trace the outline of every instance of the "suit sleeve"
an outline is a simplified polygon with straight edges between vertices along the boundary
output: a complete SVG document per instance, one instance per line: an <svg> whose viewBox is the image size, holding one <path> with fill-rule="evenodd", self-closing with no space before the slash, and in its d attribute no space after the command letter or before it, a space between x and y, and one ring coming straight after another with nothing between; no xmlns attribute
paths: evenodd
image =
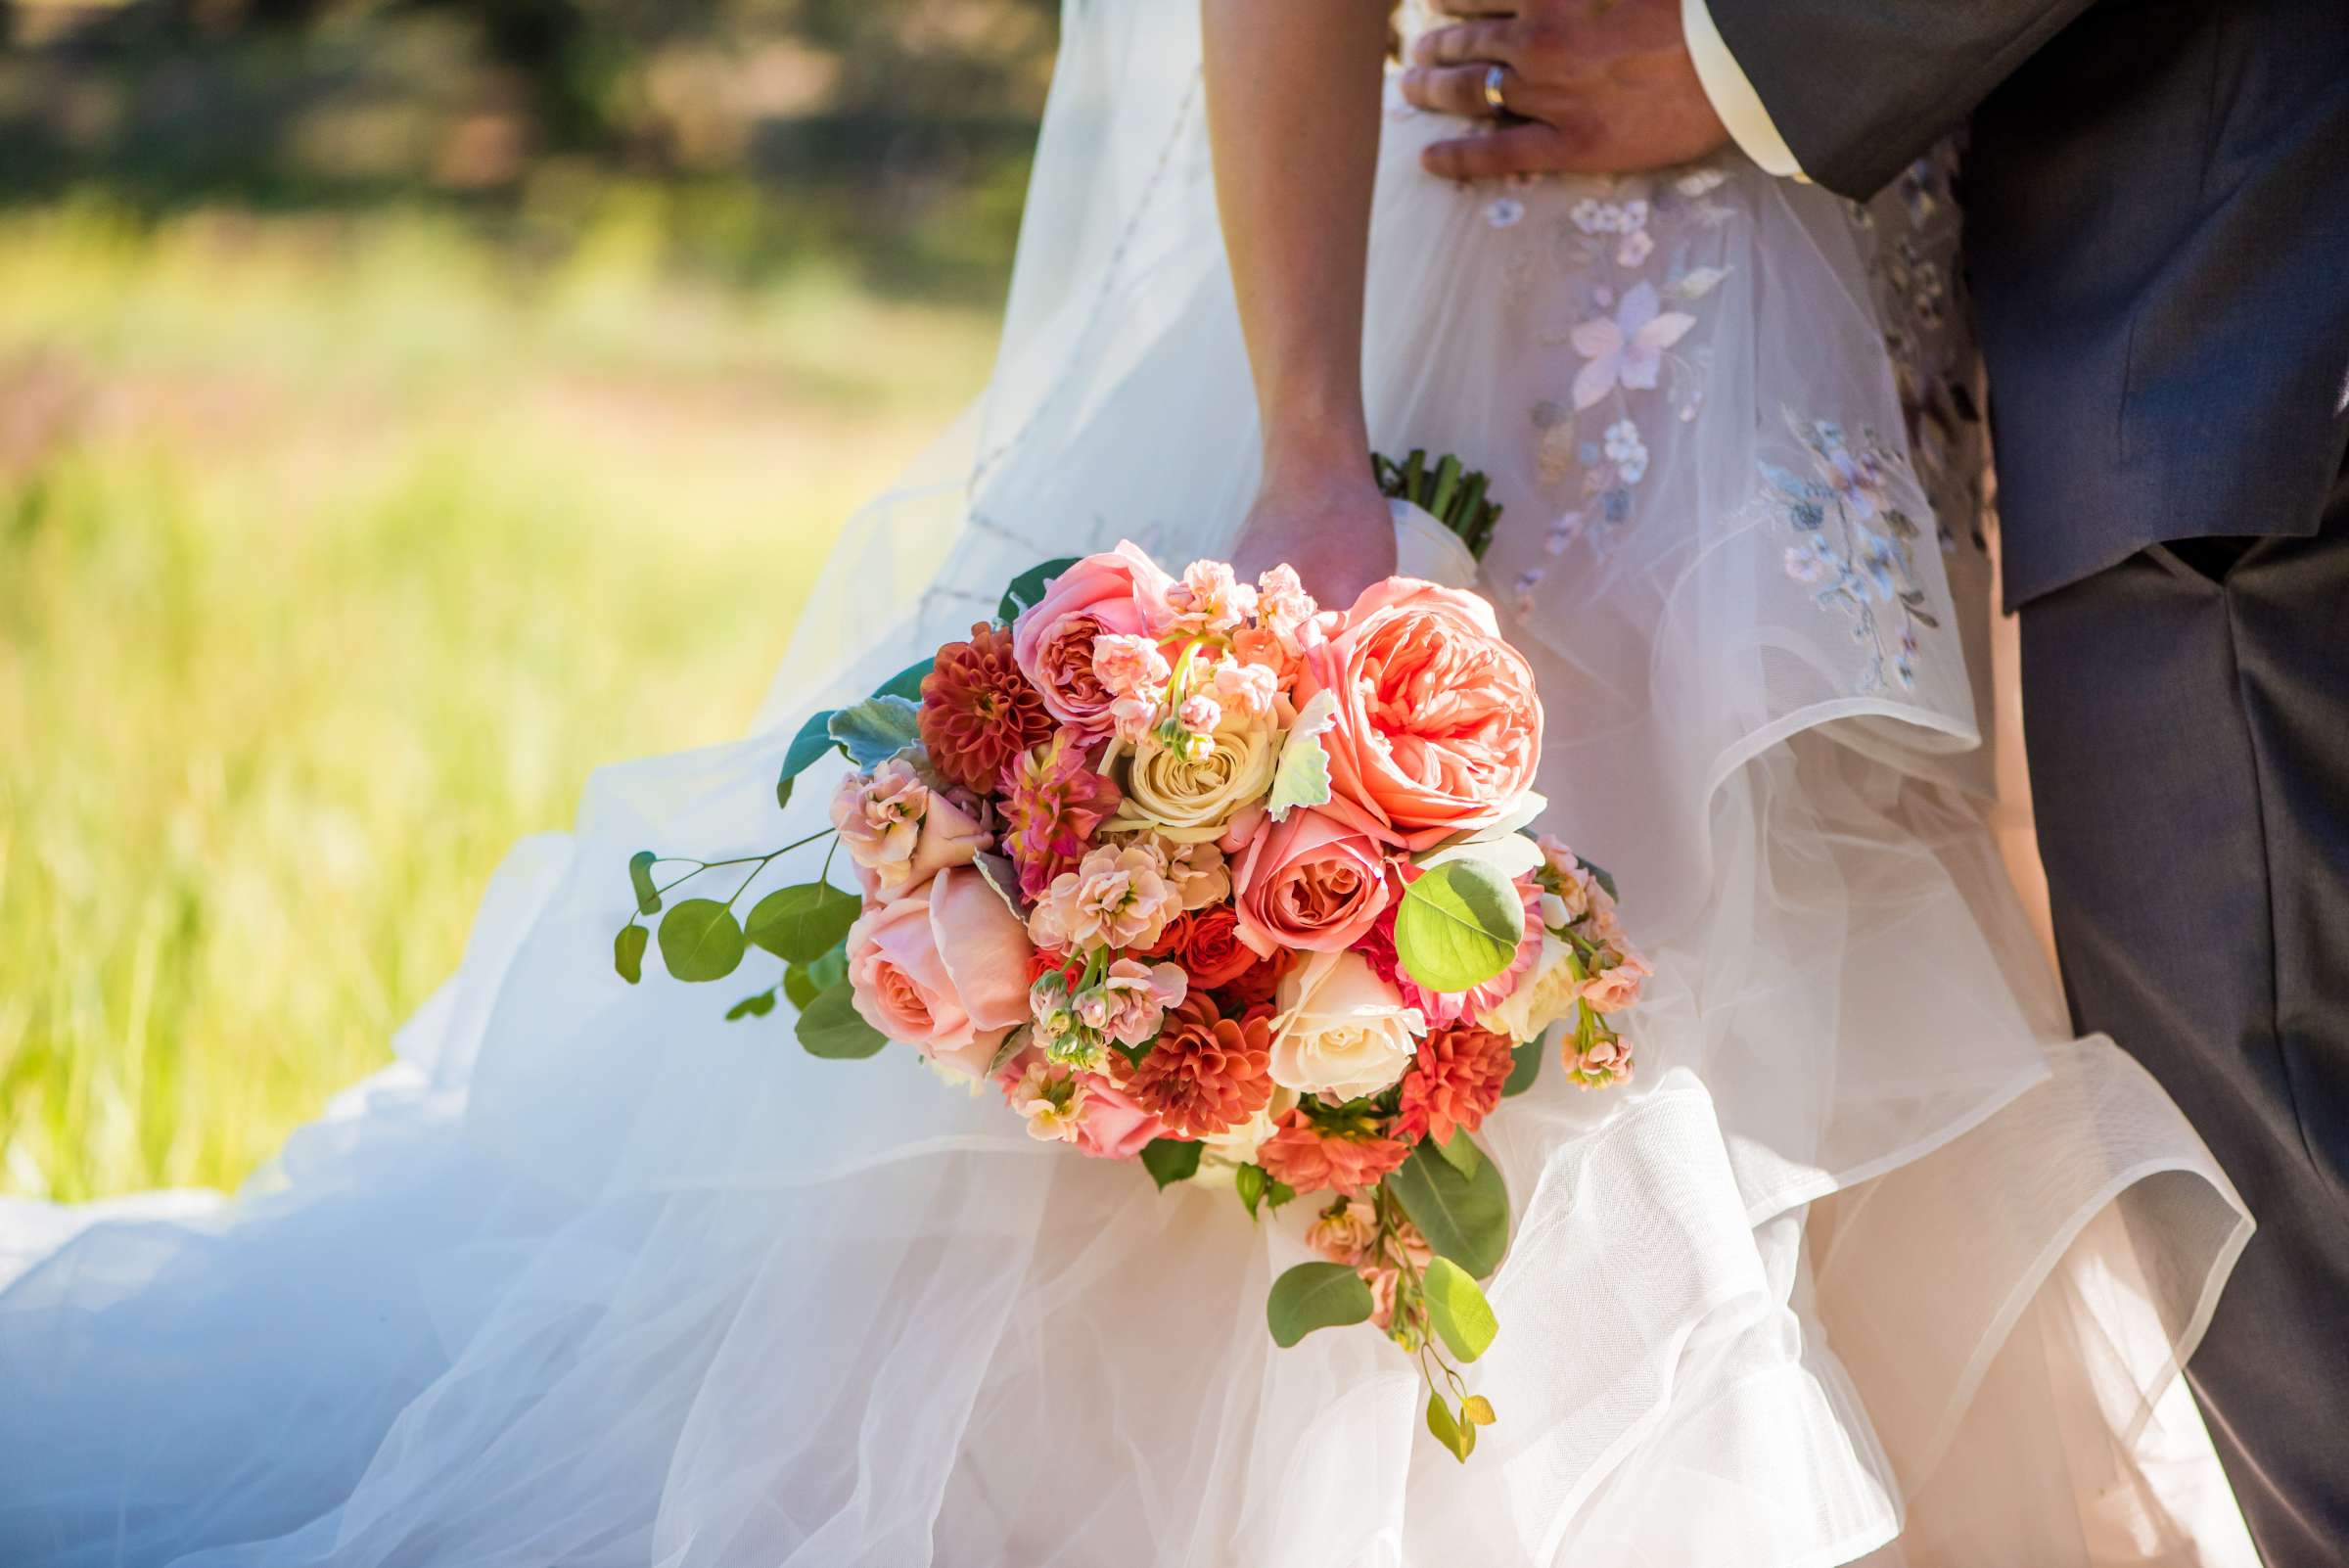
<svg viewBox="0 0 2349 1568"><path fill-rule="evenodd" d="M1771 141L1786 149L1786 161L1819 183L1853 199L1868 198L1966 118L1991 90L2089 6L2092 0L1684 0L1683 10L1701 6L1705 20L1688 17L1691 49L1709 96L1738 144L1768 169ZM1707 70L1708 32L1730 58L1727 72L1717 57ZM1765 137L1739 100L1741 86L1768 130Z"/></svg>

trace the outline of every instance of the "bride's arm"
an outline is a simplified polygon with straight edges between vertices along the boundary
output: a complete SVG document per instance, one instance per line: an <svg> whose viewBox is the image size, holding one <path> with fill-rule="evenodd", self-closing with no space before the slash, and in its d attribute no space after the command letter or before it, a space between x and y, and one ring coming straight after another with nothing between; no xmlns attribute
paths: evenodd
<svg viewBox="0 0 2349 1568"><path fill-rule="evenodd" d="M1388 510L1370 476L1360 379L1363 286L1388 9L1381 0L1202 0L1208 118L1219 206L1263 427L1265 477L1234 559L1248 574L1284 560L1300 569L1312 592L1338 608L1393 570L1396 549Z"/></svg>

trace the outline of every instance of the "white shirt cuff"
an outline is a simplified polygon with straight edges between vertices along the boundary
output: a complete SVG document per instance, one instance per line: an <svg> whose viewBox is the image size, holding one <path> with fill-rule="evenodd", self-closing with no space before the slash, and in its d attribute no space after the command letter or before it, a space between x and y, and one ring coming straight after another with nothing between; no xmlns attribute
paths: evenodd
<svg viewBox="0 0 2349 1568"><path fill-rule="evenodd" d="M1725 42L1711 17L1706 0L1681 0L1685 40L1703 90L1736 145L1763 170L1774 175L1808 179L1754 87Z"/></svg>

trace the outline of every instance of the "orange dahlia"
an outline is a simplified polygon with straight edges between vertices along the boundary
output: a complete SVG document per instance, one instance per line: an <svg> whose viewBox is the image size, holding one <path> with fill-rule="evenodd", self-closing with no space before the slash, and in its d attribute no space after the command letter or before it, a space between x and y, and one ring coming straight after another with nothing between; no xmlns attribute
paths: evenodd
<svg viewBox="0 0 2349 1568"><path fill-rule="evenodd" d="M1252 1119L1268 1101L1274 1086L1268 1075L1269 1020L1262 1016L1246 1019L1223 1017L1207 993L1194 992L1166 1015L1162 1031L1148 1053L1130 1069L1123 1085L1134 1100L1179 1136L1197 1138L1221 1133Z"/></svg>
<svg viewBox="0 0 2349 1568"><path fill-rule="evenodd" d="M1408 1157L1409 1143L1369 1131L1348 1131L1317 1127L1300 1110L1292 1110L1279 1120L1275 1133L1259 1147L1256 1160L1273 1179L1282 1181L1300 1193L1328 1189L1352 1196L1375 1185Z"/></svg>
<svg viewBox="0 0 2349 1568"><path fill-rule="evenodd" d="M1476 1131L1484 1116L1497 1105L1513 1065L1510 1041L1503 1036L1464 1023L1432 1027L1420 1042L1401 1084L1401 1105L1394 1130L1406 1141L1414 1142L1423 1134L1448 1143L1455 1129Z"/></svg>
<svg viewBox="0 0 2349 1568"><path fill-rule="evenodd" d="M1006 764L1031 748L1050 739L1056 726L1039 694L1014 662L1011 634L982 622L973 625L970 641L943 646L922 681L919 731L933 766L946 778L989 797L997 789Z"/></svg>

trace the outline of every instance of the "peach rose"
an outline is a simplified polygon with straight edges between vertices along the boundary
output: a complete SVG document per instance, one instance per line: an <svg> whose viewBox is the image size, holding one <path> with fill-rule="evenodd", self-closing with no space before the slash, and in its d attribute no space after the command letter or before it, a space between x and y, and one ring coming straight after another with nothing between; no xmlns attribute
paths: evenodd
<svg viewBox="0 0 2349 1568"><path fill-rule="evenodd" d="M965 865L994 842L978 820L943 792L927 787L906 761L892 757L868 774L852 772L843 777L828 811L868 899L885 899L911 891L947 866Z"/></svg>
<svg viewBox="0 0 2349 1568"><path fill-rule="evenodd" d="M1037 603L1022 612L1012 626L1013 660L1039 691L1045 708L1057 719L1094 737L1109 733L1114 691L1105 686L1094 667L1095 640L1103 635L1134 635L1165 615L1165 598L1172 579L1134 545L1122 541L1114 551L1081 559L1052 580Z"/></svg>
<svg viewBox="0 0 2349 1568"><path fill-rule="evenodd" d="M1032 1136L1069 1142L1089 1157L1118 1160L1134 1159L1149 1142L1171 1134L1167 1128L1105 1076L1047 1062L1034 1047L1025 1049L996 1076L1008 1105L1028 1119ZM1038 1110L1036 1100L1045 1098L1049 1110Z"/></svg>
<svg viewBox="0 0 2349 1568"><path fill-rule="evenodd" d="M1007 1030L1029 1017L1028 976L1034 949L1021 923L974 868L948 866L920 887L867 911L852 928L847 939L848 971L857 1011L882 1035L910 1045L963 1079L984 1075Z"/></svg>
<svg viewBox="0 0 2349 1568"><path fill-rule="evenodd" d="M1416 852L1451 834L1497 822L1531 786L1541 756L1542 713L1532 672L1522 656L1501 639L1492 608L1475 594L1396 576L1367 589L1349 612L1342 631L1308 653L1295 695L1299 709L1324 688L1335 692L1339 703L1335 723L1324 736L1334 793L1328 809L1382 840Z"/></svg>
<svg viewBox="0 0 2349 1568"><path fill-rule="evenodd" d="M1352 946L1370 927L1389 902L1390 892L1381 846L1366 833L1321 811L1303 807L1291 810L1285 820L1268 825L1246 852L1238 865L1236 905L1240 940L1261 956L1282 947L1332 952Z"/></svg>

